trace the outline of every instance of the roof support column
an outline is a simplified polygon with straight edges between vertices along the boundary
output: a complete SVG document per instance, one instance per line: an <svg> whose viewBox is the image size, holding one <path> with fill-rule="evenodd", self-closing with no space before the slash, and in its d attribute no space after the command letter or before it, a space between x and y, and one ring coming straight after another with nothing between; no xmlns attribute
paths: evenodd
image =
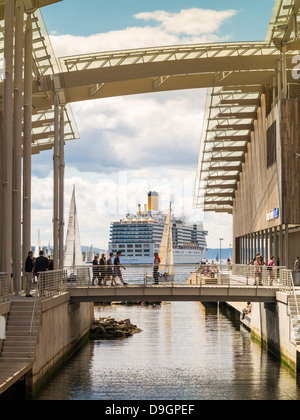
<svg viewBox="0 0 300 420"><path fill-rule="evenodd" d="M2 215L3 209L3 191L2 184L0 184L0 272L1 272L3 268L2 262L3 258L2 251L4 245L3 234L3 225L2 221L3 219ZM2 126L3 128L3 113L1 109L0 114L0 155L2 151L3 133ZM2 168L3 170L2 163L2 159L0 159L0 179L2 183Z"/></svg>
<svg viewBox="0 0 300 420"><path fill-rule="evenodd" d="M285 228L284 245L284 264L288 270L290 268L289 265L289 225L287 224L285 224Z"/></svg>
<svg viewBox="0 0 300 420"><path fill-rule="evenodd" d="M279 258L278 245L278 229L276 225L274 228L273 236L274 246L274 250L273 254L275 258L276 266Z"/></svg>
<svg viewBox="0 0 300 420"><path fill-rule="evenodd" d="M282 71L281 58L278 62L278 71L277 76L278 92L278 102L280 102L282 97L282 82L281 77Z"/></svg>
<svg viewBox="0 0 300 420"><path fill-rule="evenodd" d="M251 232L248 236L248 252L247 265L252 259L252 236Z"/></svg>
<svg viewBox="0 0 300 420"><path fill-rule="evenodd" d="M260 231L261 243L261 254L265 261L266 256L265 258L265 244L264 231L262 230Z"/></svg>
<svg viewBox="0 0 300 420"><path fill-rule="evenodd" d="M284 266L283 255L283 227L284 226L280 225L279 230L279 254L280 266Z"/></svg>
<svg viewBox="0 0 300 420"><path fill-rule="evenodd" d="M269 238L269 258L271 258L271 256L275 256L274 251L274 239L273 228L269 228L268 232Z"/></svg>
<svg viewBox="0 0 300 420"><path fill-rule="evenodd" d="M286 59L285 48L283 48L282 61L282 75L283 93L283 99L287 99L287 66Z"/></svg>
<svg viewBox="0 0 300 420"><path fill-rule="evenodd" d="M2 236L2 266L0 271L11 274L12 270L11 262L12 250L12 163L13 126L13 58L14 44L13 40L14 36L14 16L15 0L5 0L4 49L5 71L3 107L3 128L2 155L2 186L3 190L2 209L2 221L3 225Z"/></svg>
<svg viewBox="0 0 300 420"><path fill-rule="evenodd" d="M269 229L265 229L265 233L264 231L265 237L265 261L268 265L269 257L270 257L269 252Z"/></svg>
<svg viewBox="0 0 300 420"><path fill-rule="evenodd" d="M255 232L254 241L255 239L255 248L254 259L256 259L256 255L259 251L259 241L258 232Z"/></svg>
<svg viewBox="0 0 300 420"><path fill-rule="evenodd" d="M54 250L53 254L54 262L54 270L57 270L59 266L58 260L59 256L59 162L59 153L60 131L60 109L59 96L58 92L54 92L54 146L53 165L54 175L53 194L53 244Z"/></svg>
<svg viewBox="0 0 300 420"><path fill-rule="evenodd" d="M12 237L13 276L14 292L19 295L20 287L21 263L21 241L22 243L21 234L21 157L22 135L22 122L23 100L23 83L22 79L23 71L23 48L24 44L23 40L24 16L24 5L23 0L17 0L15 12L16 17L15 40L15 56L14 79L14 116L13 169L13 214Z"/></svg>
<svg viewBox="0 0 300 420"><path fill-rule="evenodd" d="M61 105L60 116L60 128L59 151L59 193L59 268L63 270L64 264L64 223L64 175L65 171L64 150L65 143L64 140L64 117L65 107Z"/></svg>
<svg viewBox="0 0 300 420"><path fill-rule="evenodd" d="M24 79L24 128L23 151L23 268L25 268L25 261L29 251L31 250L31 152L32 130L32 64L33 42L32 21L31 14L28 14L27 18L25 34L25 56Z"/></svg>

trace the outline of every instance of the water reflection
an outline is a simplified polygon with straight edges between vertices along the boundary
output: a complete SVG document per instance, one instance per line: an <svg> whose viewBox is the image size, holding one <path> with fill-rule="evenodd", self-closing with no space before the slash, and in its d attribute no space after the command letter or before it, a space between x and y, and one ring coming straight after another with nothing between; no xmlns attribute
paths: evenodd
<svg viewBox="0 0 300 420"><path fill-rule="evenodd" d="M293 374L261 349L259 345L251 340L250 334L242 328L231 312L211 306L204 307L201 303L182 303L178 302L155 307L133 306L125 306L99 307L96 311L95 316L111 316L121 318L129 318L144 331L124 341L101 341L90 343L74 358L66 366L43 391L38 399L87 400L97 399L104 400L185 400L224 399L228 400L247 399L299 399L300 389Z"/></svg>

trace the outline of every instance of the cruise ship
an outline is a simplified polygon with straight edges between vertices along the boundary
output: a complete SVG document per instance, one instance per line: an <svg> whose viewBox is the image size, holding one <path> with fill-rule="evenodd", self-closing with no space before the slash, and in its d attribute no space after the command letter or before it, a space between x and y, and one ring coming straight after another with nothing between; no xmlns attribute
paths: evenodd
<svg viewBox="0 0 300 420"><path fill-rule="evenodd" d="M159 194L156 192L149 192L148 197L148 206L145 204L143 212L140 204L138 214L128 214L125 219L111 223L109 247L109 252L123 251L121 260L122 264L139 264L144 265L153 263L153 257L155 252L159 252L162 236L167 215L159 210ZM207 250L206 236L208 232L204 231L202 223L189 223L185 218L172 216L172 223L173 251L175 264L200 264Z"/></svg>

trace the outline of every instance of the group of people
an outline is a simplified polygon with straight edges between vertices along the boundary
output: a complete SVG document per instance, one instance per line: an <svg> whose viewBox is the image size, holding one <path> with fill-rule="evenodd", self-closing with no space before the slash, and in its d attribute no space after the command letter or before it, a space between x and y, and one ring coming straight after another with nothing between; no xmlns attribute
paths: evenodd
<svg viewBox="0 0 300 420"><path fill-rule="evenodd" d="M205 277L210 278L215 278L217 275L219 271L217 264L216 265L213 259L212 262L209 266L206 262L201 264L201 265L197 270L196 268L196 273L199 273Z"/></svg>
<svg viewBox="0 0 300 420"><path fill-rule="evenodd" d="M246 265L254 265L255 267L255 280L254 285L257 285L257 281L258 281L258 285L262 286L262 266L267 266L268 268L269 275L270 281L270 286L272 286L276 276L273 267L275 267L275 257L271 256L270 260L268 261L268 265L264 260L264 258L259 254L261 253L257 252L255 258L254 258Z"/></svg>
<svg viewBox="0 0 300 420"><path fill-rule="evenodd" d="M108 260L103 252L99 261L98 256L99 255L95 254L93 262L92 261L93 269L92 286L107 286L109 281L111 286L118 285L117 280L117 277L124 286L129 285L123 279L122 273L121 269L126 270L125 266L121 265L120 259L122 252L118 251L115 257L113 252L110 252ZM161 260L158 253L154 253L153 272L154 284L159 284L159 268Z"/></svg>
<svg viewBox="0 0 300 420"><path fill-rule="evenodd" d="M120 263L121 251L118 251L115 257L113 252L110 252L108 260L103 252L101 256L100 261L98 259L98 255L96 254L92 263L93 265L93 269L92 286L108 286L107 282L110 281L112 286L118 284L116 280L118 277L120 281L124 286L128 284L123 280L121 268L125 270L127 269ZM97 284L94 283L97 281Z"/></svg>
<svg viewBox="0 0 300 420"><path fill-rule="evenodd" d="M48 270L53 270L54 266L53 261L50 256L48 258L44 256L44 251L41 250L39 253L39 257L35 258L33 256L33 252L31 251L28 252L28 256L25 262L25 291L26 297L33 297L30 293L34 278L37 277L40 272L44 272Z"/></svg>

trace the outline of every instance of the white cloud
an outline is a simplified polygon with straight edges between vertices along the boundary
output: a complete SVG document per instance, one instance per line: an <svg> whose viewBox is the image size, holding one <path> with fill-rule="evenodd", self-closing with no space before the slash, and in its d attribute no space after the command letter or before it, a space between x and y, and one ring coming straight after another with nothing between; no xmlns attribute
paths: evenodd
<svg viewBox="0 0 300 420"><path fill-rule="evenodd" d="M121 163L123 169L128 169L148 167L175 166L179 167L197 163L197 159L203 116L203 111L205 100L205 91L194 90L189 92L177 92L161 94L159 96L151 95L108 99L87 103L74 104L73 108L74 114L83 137L80 144L71 144L73 151L82 147L82 152L79 157L86 163L88 156L93 160L98 151L97 163L103 167L117 169Z"/></svg>
<svg viewBox="0 0 300 420"><path fill-rule="evenodd" d="M160 205L162 210L167 210L172 199L174 212L178 216L185 215L196 221L202 220L203 216L201 211L192 208L194 175L194 168L182 170L174 170L166 168L156 173L148 168L141 171L130 171L116 172L109 175L101 172L97 179L93 172L80 172L73 168L66 167L67 176L65 183L65 222L67 226L69 208L74 184L76 187L76 199L82 245L93 245L99 248L107 249L110 223L124 216L128 213L137 213L138 204L147 204L147 191L156 190L160 195ZM38 230L40 230L43 246L53 242L52 238L53 196L53 172L48 177L43 179L42 183L44 187L41 191L41 180L35 177L33 178L32 201L32 244L35 244Z"/></svg>
<svg viewBox="0 0 300 420"><path fill-rule="evenodd" d="M99 52L141 48L184 44L205 43L226 41L229 37L219 35L218 32L222 24L228 19L236 14L235 10L220 11L197 9L192 9L182 10L178 13L169 13L163 10L136 14L135 19L157 22L156 26L151 25L128 27L121 30L104 33L100 33L89 36L58 35L55 31L51 32L50 38L54 48L55 53L59 57Z"/></svg>
<svg viewBox="0 0 300 420"><path fill-rule="evenodd" d="M196 173L199 145L204 109L205 91L200 90L141 95L121 98L113 98L74 104L72 106L81 137L80 141L68 143L66 148L65 219L67 224L69 207L73 186L76 185L76 194L82 245L93 245L100 248L107 248L110 222L121 217L127 212L135 212L138 204L145 204L148 190L153 189L158 190L161 195L162 208L167 209L170 199L174 199L174 209L178 215L184 213L195 221L203 219L204 215L192 206L194 180ZM218 12L210 10L188 9L176 14L159 11L148 13L136 14L135 18L149 22L145 27L130 27L122 30L96 34L88 37L66 35L60 36L53 31L50 37L57 57L88 53L168 45L216 42L228 40L226 36L221 36L218 31L223 23L236 13L232 10ZM52 243L52 211L53 187L51 153L47 152L34 158L33 169L36 175L33 180L32 240L34 244L39 228L43 244ZM218 238L214 236L216 231L231 242L231 220L213 215L206 215L204 228L211 231L208 241L209 247L218 247Z"/></svg>
<svg viewBox="0 0 300 420"><path fill-rule="evenodd" d="M62 57L83 54L88 54L100 52L113 51L128 49L133 49L162 46L185 44L205 43L226 41L228 37L222 37L212 33L195 36L191 36L187 35L183 37L166 31L162 28L156 27L147 26L143 27L132 27L117 31L113 31L106 33L101 33L85 37L84 36L64 35L49 35L55 52L58 57Z"/></svg>
<svg viewBox="0 0 300 420"><path fill-rule="evenodd" d="M235 10L216 11L207 9L192 8L190 9L182 10L178 13L169 13L163 10L136 14L135 18L147 21L155 21L160 24L162 29L171 34L181 34L197 36L204 34L211 34L219 30L220 26L227 20L236 14Z"/></svg>
<svg viewBox="0 0 300 420"><path fill-rule="evenodd" d="M94 172L80 172L74 168L66 167L67 178L65 184L65 223L67 227L70 203L74 184L76 187L76 198L82 247L93 245L98 248L107 249L108 244L110 223L123 217L127 212L136 213L139 205L147 204L147 191L152 190L158 191L160 195L160 209L167 211L170 200L172 200L174 212L178 216L184 215L192 221L204 221L204 230L208 230L208 248L218 248L220 236L224 238L223 247L228 247L232 242L232 216L226 215L221 216L213 213L204 213L200 210L192 207L195 168L173 169L166 168L157 172L145 167L140 171L129 171L117 172L109 174L99 173L97 179ZM41 180L33 177L32 204L32 245L36 243L37 233L40 229L42 244L47 246L48 242L53 243L52 229L53 205L53 173L43 180L41 189Z"/></svg>

